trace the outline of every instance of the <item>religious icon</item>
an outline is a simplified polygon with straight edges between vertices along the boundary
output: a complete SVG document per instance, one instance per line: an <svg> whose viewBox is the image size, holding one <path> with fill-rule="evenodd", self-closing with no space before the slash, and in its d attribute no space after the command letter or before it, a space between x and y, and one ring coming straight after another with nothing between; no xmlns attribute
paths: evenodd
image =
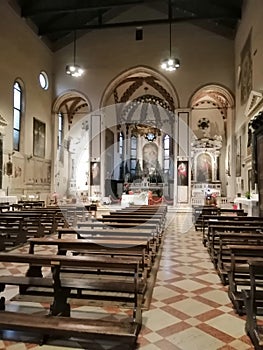
<svg viewBox="0 0 263 350"><path fill-rule="evenodd" d="M91 162L91 168L90 177L90 181L91 185L100 185L100 163L98 162Z"/></svg>
<svg viewBox="0 0 263 350"><path fill-rule="evenodd" d="M145 170L147 170L149 174L153 173L156 168L156 166L158 158L158 149L156 144L154 143L147 143L143 148L143 158Z"/></svg>
<svg viewBox="0 0 263 350"><path fill-rule="evenodd" d="M211 182L212 180L212 168L211 157L210 155L206 153L203 153L199 155L197 159L197 182Z"/></svg>
<svg viewBox="0 0 263 350"><path fill-rule="evenodd" d="M188 162L186 161L180 161L179 163L178 161L177 174L177 182L178 186L187 186L188 184Z"/></svg>

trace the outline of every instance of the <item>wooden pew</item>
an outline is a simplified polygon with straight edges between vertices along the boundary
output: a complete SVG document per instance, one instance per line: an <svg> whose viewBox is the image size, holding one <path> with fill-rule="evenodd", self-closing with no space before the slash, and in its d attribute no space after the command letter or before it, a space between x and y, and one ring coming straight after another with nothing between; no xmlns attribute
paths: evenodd
<svg viewBox="0 0 263 350"><path fill-rule="evenodd" d="M263 245L229 245L228 248L230 250L231 258L231 264L228 276L229 285L228 290L228 295L233 305L234 310L240 315L245 314L244 299L241 290L245 289L249 289L250 285L250 278L248 261L254 259L263 258Z"/></svg>
<svg viewBox="0 0 263 350"><path fill-rule="evenodd" d="M150 247L148 239L140 240L132 239L134 240L105 239L98 239L94 238L90 239L61 239L39 238L32 238L28 240L30 245L29 250L29 254L35 254L35 245L42 245L40 246L49 245L56 246L59 255L66 255L67 252L72 252L76 254L95 255L109 257L134 257L140 261L141 273L143 277L147 276L148 272L146 269L152 260ZM28 272L31 276L39 273L39 269L34 267ZM142 291L146 287L142 285Z"/></svg>
<svg viewBox="0 0 263 350"><path fill-rule="evenodd" d="M224 285L228 284L228 273L230 269L231 259L231 253L227 246L232 245L258 245L256 244L263 245L263 234L259 232L255 232L218 232L219 241L219 245L217 255L217 262L216 269L221 280Z"/></svg>
<svg viewBox="0 0 263 350"><path fill-rule="evenodd" d="M44 226L44 230L45 234L52 234L56 232L57 226L57 221L56 217L59 210L58 208L49 209L45 207L42 208L26 209L20 213L24 213L25 217L27 214L30 215L34 214L39 216L40 223Z"/></svg>
<svg viewBox="0 0 263 350"><path fill-rule="evenodd" d="M103 218L134 218L145 219L146 221L150 219L157 219L160 221L161 227L163 227L165 223L165 218L167 217L163 214L142 212L141 213L135 212L123 212L121 211L116 213L114 212L110 212L110 214L106 215L102 215Z"/></svg>
<svg viewBox="0 0 263 350"><path fill-rule="evenodd" d="M108 229L112 228L112 229L116 228L123 229L121 228L142 229L149 229L153 232L159 233L159 227L154 223L141 223L138 225L133 224L135 223L127 222L106 222L106 223L99 221L84 221L82 222L77 222L76 226L79 228L90 227L88 228L97 229L99 228L104 229Z"/></svg>
<svg viewBox="0 0 263 350"><path fill-rule="evenodd" d="M109 239L130 240L134 239L139 240L137 239L145 240L145 239L149 240L151 246L156 250L158 249L157 244L157 237L155 233L151 230L147 229L121 229L116 228L104 229L93 229L85 227L80 228L63 228L57 229L57 238L66 238L61 236L72 235L79 239L87 239L91 238L102 239Z"/></svg>
<svg viewBox="0 0 263 350"><path fill-rule="evenodd" d="M0 283L1 291L4 291L6 285L17 285L20 287L28 287L33 285L42 287L47 286L53 289L53 301L50 307L49 315L36 315L29 313L22 313L9 311L5 311L5 300L2 296L0 303L0 325L1 329L14 330L18 330L41 333L44 337L42 342L50 336L76 337L84 339L97 337L102 338L117 338L125 343L131 344L135 344L136 340L141 328L141 308L138 299L138 262L128 259L124 259L114 258L108 259L100 257L66 256L52 255L54 256L27 254L0 254L0 262L19 263L34 265L40 267L47 266L52 268L52 278L19 276L0 276ZM132 318L127 321L108 321L96 319L92 319L74 318L70 316L70 305L67 300L71 295L71 289L110 291L117 291L133 295L131 299L133 312ZM133 281L128 283L124 281L112 283L111 281L92 281L87 280L82 277L68 278L61 277L61 272L63 268L86 269L95 268L102 270L106 268L133 271Z"/></svg>
<svg viewBox="0 0 263 350"><path fill-rule="evenodd" d="M243 210L232 210L235 212L231 215L222 215L224 214L221 210L224 210L222 209L221 208L219 214L217 215L203 215L202 218L202 230L203 240L203 244L205 247L207 242L207 238L206 234L208 229L209 223L213 222L222 221L237 221L242 220L246 218L250 218L248 220L254 221L252 217L247 217L246 212L245 214Z"/></svg>
<svg viewBox="0 0 263 350"><path fill-rule="evenodd" d="M202 229L202 219L203 215L219 215L220 210L218 207L212 206L197 206L193 208L193 221L195 226L195 230Z"/></svg>
<svg viewBox="0 0 263 350"><path fill-rule="evenodd" d="M85 227L81 227L83 228L63 228L57 229L58 238L62 238L63 235L73 234L77 235L77 238L100 237L106 237L127 238L131 239L134 237L138 238L139 237L150 238L154 238L155 236L153 231L149 229L137 229L139 230L127 228L129 229L113 229L102 229L104 230L98 229L98 230L91 228Z"/></svg>
<svg viewBox="0 0 263 350"><path fill-rule="evenodd" d="M225 208L220 208L220 216L227 216L225 215L232 216L247 216L247 213L244 212L244 209Z"/></svg>
<svg viewBox="0 0 263 350"><path fill-rule="evenodd" d="M56 226L54 226L54 211L52 214L48 212L48 220L46 214L42 213L43 212L38 210L40 209L27 209L29 210L13 211L3 213L7 216L11 218L12 217L16 217L18 216L23 218L23 225L25 230L28 231L28 236L41 236L44 234L49 234L55 231ZM0 221L2 216L3 215L0 215Z"/></svg>
<svg viewBox="0 0 263 350"><path fill-rule="evenodd" d="M250 281L250 290L243 290L243 296L245 305L246 313L246 319L245 330L247 334L250 338L255 349L259 350L263 350L263 330L262 323L260 323L258 317L263 315L263 293L262 289L263 285L263 260L248 260L249 267Z"/></svg>
<svg viewBox="0 0 263 350"><path fill-rule="evenodd" d="M214 252L214 248L217 242L218 242L218 238L217 233L220 232L242 232L247 231L245 232L251 231L255 232L258 231L258 232L262 231L263 227L263 221L242 221L240 222L236 221L218 222L214 221L216 222L211 222L211 225L209 222L207 237L207 249L210 256L213 262L215 262L216 256Z"/></svg>
<svg viewBox="0 0 263 350"><path fill-rule="evenodd" d="M0 218L0 232L1 240L4 245L4 249L12 248L21 244L25 243L27 239L26 232L23 226L23 217L16 215L10 215L5 213L1 213ZM3 244L2 247L3 249Z"/></svg>
<svg viewBox="0 0 263 350"><path fill-rule="evenodd" d="M20 200L19 202L18 200L18 204L22 206L23 209L27 208L31 209L36 208L40 208L45 207L45 201L40 200L34 201L24 201Z"/></svg>
<svg viewBox="0 0 263 350"><path fill-rule="evenodd" d="M119 226L124 224L129 226L130 227L138 227L143 228L142 224L143 225L148 224L153 224L155 225L157 229L158 235L160 235L160 240L164 227L161 225L160 220L151 218L150 219L144 218L140 218L134 217L136 218L126 217L109 217L105 218L99 218L98 220L103 223L107 225L110 224L115 227L128 227L126 226Z"/></svg>
<svg viewBox="0 0 263 350"><path fill-rule="evenodd" d="M134 225L134 223L126 222L105 222L107 223L96 221L86 221L82 222L77 222L75 226L79 229L88 228L92 229L97 230L99 229L104 231L105 230L125 229L140 230L149 229L152 231L152 235L156 238L157 250L159 246L160 246L162 238L162 233L163 233L159 226L155 224L151 223L141 223L138 225Z"/></svg>

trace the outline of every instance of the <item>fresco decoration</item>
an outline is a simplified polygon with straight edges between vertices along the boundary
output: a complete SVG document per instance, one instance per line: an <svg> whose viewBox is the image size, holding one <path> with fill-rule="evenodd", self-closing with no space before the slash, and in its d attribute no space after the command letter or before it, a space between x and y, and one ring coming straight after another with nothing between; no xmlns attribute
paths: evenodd
<svg viewBox="0 0 263 350"><path fill-rule="evenodd" d="M241 52L241 62L240 83L240 93L241 103L242 105L246 103L248 99L250 93L252 89L252 66L251 45L251 30Z"/></svg>
<svg viewBox="0 0 263 350"><path fill-rule="evenodd" d="M33 118L33 155L37 157L44 158L45 156L45 135L46 129L45 131L46 126L43 122L35 118Z"/></svg>

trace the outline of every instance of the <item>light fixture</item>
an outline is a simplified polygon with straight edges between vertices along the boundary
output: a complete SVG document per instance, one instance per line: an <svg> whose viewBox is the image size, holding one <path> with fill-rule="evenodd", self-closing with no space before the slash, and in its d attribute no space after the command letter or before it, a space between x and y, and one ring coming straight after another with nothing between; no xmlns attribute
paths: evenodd
<svg viewBox="0 0 263 350"><path fill-rule="evenodd" d="M172 48L172 37L171 33L172 27L172 11L171 0L169 0L169 16L168 14L169 20L169 58L166 59L161 62L161 68L167 71L173 71L177 70L180 66L180 62L178 58L176 58L172 57L171 46Z"/></svg>
<svg viewBox="0 0 263 350"><path fill-rule="evenodd" d="M79 77L84 73L84 69L83 69L78 65L76 63L76 32L74 29L74 39L73 43L74 47L73 62L73 64L70 64L66 66L66 73L74 77Z"/></svg>
<svg viewBox="0 0 263 350"><path fill-rule="evenodd" d="M150 142L152 142L156 139L156 135L152 132L148 132L145 134L145 138Z"/></svg>

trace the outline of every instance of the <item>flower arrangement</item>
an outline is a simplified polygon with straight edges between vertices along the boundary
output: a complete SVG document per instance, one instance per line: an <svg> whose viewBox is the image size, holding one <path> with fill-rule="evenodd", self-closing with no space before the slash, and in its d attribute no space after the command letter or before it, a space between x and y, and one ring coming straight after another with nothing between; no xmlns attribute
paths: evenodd
<svg viewBox="0 0 263 350"><path fill-rule="evenodd" d="M248 191L245 193L245 197L248 199L252 198L251 197L251 195L249 191Z"/></svg>

